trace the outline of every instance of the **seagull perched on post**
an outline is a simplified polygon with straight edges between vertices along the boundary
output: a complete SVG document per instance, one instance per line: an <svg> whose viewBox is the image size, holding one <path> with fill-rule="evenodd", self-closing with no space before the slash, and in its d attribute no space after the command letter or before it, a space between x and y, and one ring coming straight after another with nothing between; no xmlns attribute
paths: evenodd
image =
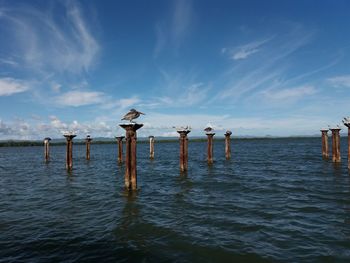
<svg viewBox="0 0 350 263"><path fill-rule="evenodd" d="M133 122L132 120L138 118L141 114L144 115L145 115L145 114L134 109L131 109L128 113L124 115L124 117L120 120L130 120L128 121Z"/></svg>
<svg viewBox="0 0 350 263"><path fill-rule="evenodd" d="M211 124L209 123L208 123L206 128L203 130L207 133L208 133L214 130Z"/></svg>

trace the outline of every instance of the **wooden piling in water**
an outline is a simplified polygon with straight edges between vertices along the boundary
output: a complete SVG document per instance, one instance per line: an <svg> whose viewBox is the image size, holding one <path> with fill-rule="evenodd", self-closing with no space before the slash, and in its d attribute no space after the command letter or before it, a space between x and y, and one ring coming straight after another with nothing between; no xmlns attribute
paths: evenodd
<svg viewBox="0 0 350 263"><path fill-rule="evenodd" d="M177 131L180 135L179 141L180 145L180 171L183 172L187 171L188 169L188 139L187 134L190 133L190 130L179 130Z"/></svg>
<svg viewBox="0 0 350 263"><path fill-rule="evenodd" d="M73 156L72 152L73 144L73 138L77 136L74 134L64 134L64 138L65 137L67 142L66 153L66 168L67 170L71 170L73 167Z"/></svg>
<svg viewBox="0 0 350 263"><path fill-rule="evenodd" d="M136 131L141 128L144 124L131 123L129 124L120 124L120 128L121 127L126 130L126 144L125 167L125 188L130 191L133 190L137 190L137 166L136 157L137 135Z"/></svg>
<svg viewBox="0 0 350 263"><path fill-rule="evenodd" d="M231 158L231 150L230 141L230 137L232 133L231 131L226 131L225 136L225 156L227 160Z"/></svg>
<svg viewBox="0 0 350 263"><path fill-rule="evenodd" d="M350 171L350 119L346 118L345 117L345 121L343 121L344 125L348 128L348 168Z"/></svg>
<svg viewBox="0 0 350 263"><path fill-rule="evenodd" d="M338 128L332 128L330 129L332 133L332 160L334 163L338 163L341 162L340 147L340 135L339 133L341 129L337 127Z"/></svg>
<svg viewBox="0 0 350 263"><path fill-rule="evenodd" d="M51 138L47 137L44 140L44 153L45 161L48 162L50 158L50 145L49 145Z"/></svg>
<svg viewBox="0 0 350 263"><path fill-rule="evenodd" d="M150 159L154 159L154 138L156 137L152 136L149 136L150 150Z"/></svg>
<svg viewBox="0 0 350 263"><path fill-rule="evenodd" d="M115 137L117 141L118 145L118 164L122 164L123 162L123 156L122 158L123 150L123 138L124 140L125 136L118 136L116 137Z"/></svg>
<svg viewBox="0 0 350 263"><path fill-rule="evenodd" d="M86 140L85 138L86 146L86 160L90 160L90 144L92 140L93 139L89 136L91 135L87 135Z"/></svg>
<svg viewBox="0 0 350 263"><path fill-rule="evenodd" d="M328 129L323 129L319 130L322 132L322 156L324 159L328 159L329 158L328 141Z"/></svg>
<svg viewBox="0 0 350 263"><path fill-rule="evenodd" d="M213 164L213 138L215 134L216 133L210 132L208 132L206 133L208 141L207 146L207 161L209 165Z"/></svg>

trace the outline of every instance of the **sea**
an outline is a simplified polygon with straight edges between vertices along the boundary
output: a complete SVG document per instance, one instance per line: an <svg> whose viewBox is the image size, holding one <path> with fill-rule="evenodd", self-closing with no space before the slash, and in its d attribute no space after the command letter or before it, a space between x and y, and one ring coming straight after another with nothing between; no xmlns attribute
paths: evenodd
<svg viewBox="0 0 350 263"><path fill-rule="evenodd" d="M85 145L73 145L73 170L69 172L65 169L65 146L51 146L50 162L44 161L44 147L0 147L0 262L350 262L350 177L347 166L347 142L345 136L341 141L342 163L334 164L331 160L323 160L321 154L321 138L231 139L232 158L226 161L223 140L214 140L214 163L209 166L206 161L206 141L189 141L189 167L187 173L181 174L179 168L179 142L155 142L155 158L150 160L148 143L137 143L137 155L138 191L130 192L124 190L124 164L117 165L117 144L91 144L91 160L85 160Z"/></svg>

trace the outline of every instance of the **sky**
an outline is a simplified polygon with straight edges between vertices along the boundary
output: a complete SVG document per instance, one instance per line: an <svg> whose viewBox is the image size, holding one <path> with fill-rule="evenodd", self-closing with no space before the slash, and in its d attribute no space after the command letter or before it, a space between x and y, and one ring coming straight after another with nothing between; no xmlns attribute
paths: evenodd
<svg viewBox="0 0 350 263"><path fill-rule="evenodd" d="M320 128L340 124L343 117L350 115L350 1L342 0L275 1L197 0L102 1L88 0L82 1L0 0L0 140L15 139L41 139L45 137L60 138L65 131L75 131L80 139L89 134L93 137L112 137L124 133L119 124L124 114L133 108L146 113L136 121L145 125L138 132L138 136L177 136L173 126L192 126L191 136L203 136L206 125L211 122L218 136L223 136L226 130L232 130L234 136L287 136L318 135Z"/></svg>

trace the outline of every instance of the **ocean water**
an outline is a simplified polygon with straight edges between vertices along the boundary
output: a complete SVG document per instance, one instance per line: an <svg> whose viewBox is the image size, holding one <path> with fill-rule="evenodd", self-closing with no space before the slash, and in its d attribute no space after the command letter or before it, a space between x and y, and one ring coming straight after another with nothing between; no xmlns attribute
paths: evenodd
<svg viewBox="0 0 350 263"><path fill-rule="evenodd" d="M189 172L182 176L179 171L179 143L155 143L155 160L149 160L149 144L138 144L138 191L130 195L123 190L124 166L117 165L117 145L91 145L91 161L85 161L85 145L73 145L73 171L69 173L65 170L65 146L51 146L51 162L45 163L43 157L43 147L22 147L0 148L0 262L235 262L350 262L350 176L347 169L347 149L346 138L341 139L342 164L338 165L321 159L321 138L299 138L295 139L270 139L232 140L232 160L224 160L224 141L214 141L214 164L209 167L206 162L206 142L189 142Z"/></svg>

